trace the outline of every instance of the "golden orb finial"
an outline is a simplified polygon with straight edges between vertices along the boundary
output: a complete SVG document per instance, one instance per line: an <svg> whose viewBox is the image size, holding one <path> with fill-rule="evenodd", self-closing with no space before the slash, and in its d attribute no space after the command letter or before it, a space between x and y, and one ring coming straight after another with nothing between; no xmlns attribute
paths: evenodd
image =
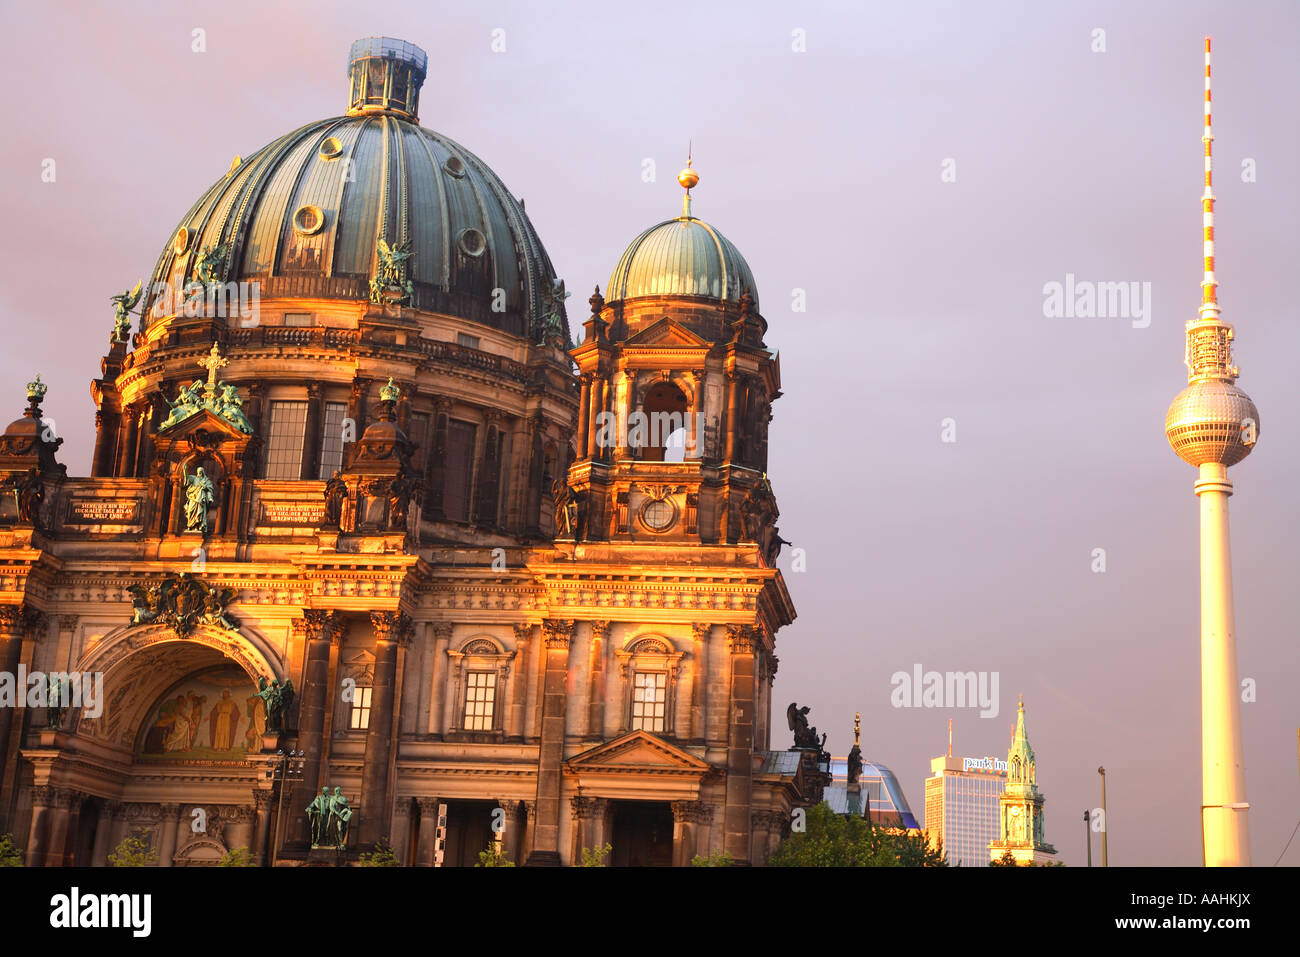
<svg viewBox="0 0 1300 957"><path fill-rule="evenodd" d="M691 218L690 199L690 190L698 184L700 176L692 167L692 150L688 145L688 159L687 166L680 171L677 178L680 185L687 191L683 201L683 218Z"/></svg>

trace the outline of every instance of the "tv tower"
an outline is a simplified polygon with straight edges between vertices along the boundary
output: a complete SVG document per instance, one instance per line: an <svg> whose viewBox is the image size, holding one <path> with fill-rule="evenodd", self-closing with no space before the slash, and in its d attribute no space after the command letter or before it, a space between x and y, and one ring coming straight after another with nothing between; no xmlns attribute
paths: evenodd
<svg viewBox="0 0 1300 957"><path fill-rule="evenodd" d="M1198 317L1186 323L1186 361L1190 384L1174 399L1167 413L1166 436L1177 455L1200 471L1194 487L1200 506L1202 763L1203 796L1202 815L1203 858L1205 866L1249 866L1250 856L1233 607L1228 505L1233 486L1226 469L1249 455L1259 435L1259 416L1252 399L1234 383L1239 371L1232 363L1233 327L1220 319L1214 263L1214 200L1211 171L1212 157L1210 39L1205 40L1204 152L1205 176L1203 197L1204 263L1201 304Z"/></svg>

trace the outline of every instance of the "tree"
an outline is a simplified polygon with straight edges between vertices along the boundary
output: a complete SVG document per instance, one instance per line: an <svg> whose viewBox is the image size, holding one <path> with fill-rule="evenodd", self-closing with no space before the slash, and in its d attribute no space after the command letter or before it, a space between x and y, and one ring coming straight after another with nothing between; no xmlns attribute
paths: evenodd
<svg viewBox="0 0 1300 957"><path fill-rule="evenodd" d="M364 852L359 855L358 866L373 867L396 867L400 865L393 850L384 838L380 838L376 843L373 852Z"/></svg>
<svg viewBox="0 0 1300 957"><path fill-rule="evenodd" d="M0 839L0 867L23 867L23 852L14 844L11 834L5 834Z"/></svg>
<svg viewBox="0 0 1300 957"><path fill-rule="evenodd" d="M251 854L246 846L240 846L229 850L224 854L218 865L222 867L250 867L254 866Z"/></svg>
<svg viewBox="0 0 1300 957"><path fill-rule="evenodd" d="M879 827L860 817L839 815L824 802L808 810L804 831L791 834L783 840L769 861L770 866L815 867L948 866L941 847L931 848L923 835L909 835L904 831Z"/></svg>
<svg viewBox="0 0 1300 957"><path fill-rule="evenodd" d="M157 852L152 849L147 841L139 834L133 834L124 838L108 856L108 865L114 867L142 867L156 865L158 858Z"/></svg>
<svg viewBox="0 0 1300 957"><path fill-rule="evenodd" d="M487 848L479 853L479 863L474 867L513 867L517 865L506 857L498 842L494 841L488 844Z"/></svg>
<svg viewBox="0 0 1300 957"><path fill-rule="evenodd" d="M1010 850L1006 850L1000 858L991 861L989 866L994 867L1018 867L1018 863L1012 854Z"/></svg>
<svg viewBox="0 0 1300 957"><path fill-rule="evenodd" d="M581 861L578 866L587 867L601 867L605 866L605 860L612 851L612 845L607 843L601 848L595 848L593 849L583 848L581 854Z"/></svg>
<svg viewBox="0 0 1300 957"><path fill-rule="evenodd" d="M706 857L698 854L691 859L691 866L696 867L728 867L734 865L734 860L726 850L723 850Z"/></svg>

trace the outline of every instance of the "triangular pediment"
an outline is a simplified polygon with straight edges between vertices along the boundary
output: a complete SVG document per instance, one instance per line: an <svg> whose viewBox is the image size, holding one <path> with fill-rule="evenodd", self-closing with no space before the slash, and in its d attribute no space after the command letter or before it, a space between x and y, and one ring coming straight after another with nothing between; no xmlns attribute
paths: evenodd
<svg viewBox="0 0 1300 957"><path fill-rule="evenodd" d="M707 349L711 344L680 324L666 316L624 341L624 346L698 347Z"/></svg>
<svg viewBox="0 0 1300 957"><path fill-rule="evenodd" d="M205 407L202 407L181 421L172 423L165 428L159 428L157 435L171 439L202 432L216 433L229 438L238 440L251 438L249 434L245 433L230 422Z"/></svg>
<svg viewBox="0 0 1300 957"><path fill-rule="evenodd" d="M644 731L634 731L575 756L566 761L566 768L572 772L607 771L663 771L707 773L712 767L706 762L654 735Z"/></svg>

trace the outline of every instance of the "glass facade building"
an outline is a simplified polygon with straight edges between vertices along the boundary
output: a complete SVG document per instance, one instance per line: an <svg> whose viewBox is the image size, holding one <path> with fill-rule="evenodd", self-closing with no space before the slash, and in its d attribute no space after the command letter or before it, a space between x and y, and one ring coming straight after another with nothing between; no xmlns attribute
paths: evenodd
<svg viewBox="0 0 1300 957"><path fill-rule="evenodd" d="M897 778L889 768L879 763L864 760L859 782L860 787L859 800L865 799L869 804L871 822L885 826L918 829L920 825L913 815ZM845 814L850 812L847 784L847 757L832 757L830 765L833 782L824 789L823 799L836 813ZM866 817L865 809L859 805L857 809Z"/></svg>
<svg viewBox="0 0 1300 957"><path fill-rule="evenodd" d="M962 770L965 763L961 758L939 757L932 760L932 776L925 780L925 827L932 844L941 840L950 866L988 866L990 862L989 844L999 839L999 816L1000 798L1006 786L1006 771L984 770Z"/></svg>

